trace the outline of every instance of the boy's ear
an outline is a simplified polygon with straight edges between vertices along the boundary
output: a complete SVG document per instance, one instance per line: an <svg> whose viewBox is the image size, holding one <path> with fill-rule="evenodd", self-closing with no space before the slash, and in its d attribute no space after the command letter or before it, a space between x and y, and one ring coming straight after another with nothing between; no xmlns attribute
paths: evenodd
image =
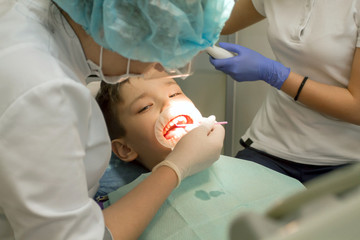
<svg viewBox="0 0 360 240"><path fill-rule="evenodd" d="M118 157L122 160L126 162L129 162L135 160L138 156L138 154L129 146L127 144L125 140L121 138L113 140L112 141L112 150L115 154Z"/></svg>

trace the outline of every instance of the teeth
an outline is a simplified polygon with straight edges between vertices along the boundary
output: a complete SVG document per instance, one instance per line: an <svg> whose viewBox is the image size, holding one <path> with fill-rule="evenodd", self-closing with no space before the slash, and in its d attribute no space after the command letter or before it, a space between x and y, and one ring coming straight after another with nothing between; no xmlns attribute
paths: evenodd
<svg viewBox="0 0 360 240"><path fill-rule="evenodd" d="M177 117L168 123L165 127L163 131L165 133L167 133L170 128L174 126L180 122L185 122L185 123L187 122L187 118L183 116L179 116Z"/></svg>
<svg viewBox="0 0 360 240"><path fill-rule="evenodd" d="M183 124L190 124L196 122L201 119L201 114L192 103L182 102L176 103L176 102L165 109L161 113L156 123L155 128L155 134L158 141L164 146L169 148L173 148L182 136L185 135L188 129L183 126L176 127L176 125Z"/></svg>
<svg viewBox="0 0 360 240"><path fill-rule="evenodd" d="M186 118L183 116L180 117L175 119L176 120L176 124L180 122L181 121L186 122Z"/></svg>

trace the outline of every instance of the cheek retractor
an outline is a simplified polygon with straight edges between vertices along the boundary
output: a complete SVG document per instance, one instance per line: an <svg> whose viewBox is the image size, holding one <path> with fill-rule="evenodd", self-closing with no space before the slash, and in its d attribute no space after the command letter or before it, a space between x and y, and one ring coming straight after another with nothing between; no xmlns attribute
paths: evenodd
<svg viewBox="0 0 360 240"><path fill-rule="evenodd" d="M170 105L170 106L163 110L155 124L155 136L159 143L168 148L173 149L179 140L193 128L197 126L201 120L202 116L198 109L190 102L178 102ZM193 125L193 127L183 127L178 125L185 125L187 124Z"/></svg>

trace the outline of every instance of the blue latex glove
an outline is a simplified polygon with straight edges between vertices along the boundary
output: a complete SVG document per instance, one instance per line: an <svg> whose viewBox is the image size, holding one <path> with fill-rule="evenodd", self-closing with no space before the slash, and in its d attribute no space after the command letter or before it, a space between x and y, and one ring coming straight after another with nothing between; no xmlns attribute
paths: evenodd
<svg viewBox="0 0 360 240"><path fill-rule="evenodd" d="M222 71L230 76L237 81L241 82L244 81L250 81L263 80L268 83L272 86L280 89L284 82L288 77L291 69L286 67L278 62L265 57L258 53L245 47L239 45L223 42L225 43L219 43L219 46L238 55L230 58L222 59L215 59L210 56L210 61L213 66L218 70Z"/></svg>

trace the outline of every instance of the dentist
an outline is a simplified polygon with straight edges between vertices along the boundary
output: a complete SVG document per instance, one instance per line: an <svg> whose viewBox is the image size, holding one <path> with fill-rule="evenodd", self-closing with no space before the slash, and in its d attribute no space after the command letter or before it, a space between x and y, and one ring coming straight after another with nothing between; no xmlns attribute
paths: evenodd
<svg viewBox="0 0 360 240"><path fill-rule="evenodd" d="M98 183L108 164L111 151L109 138L101 111L86 86L88 75L95 75L107 82L114 83L135 75L146 77L146 70L160 64L169 71L185 65L200 51L211 45L216 41L233 5L232 0L192 1L179 1L175 3L166 0L156 1L147 0L139 1L104 0L83 1L43 0L0 0L0 129L0 240L25 239L29 240L50 239L137 239L164 201L181 180L170 166L161 166L134 190L103 212L92 198L98 187ZM186 176L193 174L209 166L219 158L225 131L210 119L182 139L167 159ZM194 148L198 154L193 156L186 155L187 148ZM185 76L188 72L175 71L177 75Z"/></svg>

